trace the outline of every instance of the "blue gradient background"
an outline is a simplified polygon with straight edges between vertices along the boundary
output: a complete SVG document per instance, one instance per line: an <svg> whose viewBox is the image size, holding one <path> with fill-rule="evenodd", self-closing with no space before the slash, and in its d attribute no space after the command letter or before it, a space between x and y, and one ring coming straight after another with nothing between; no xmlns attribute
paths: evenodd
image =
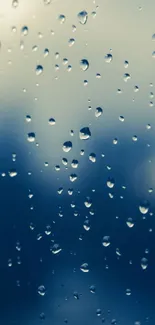
<svg viewBox="0 0 155 325"><path fill-rule="evenodd" d="M154 167L155 159L154 141L155 109L149 106L150 92L154 92L155 62L152 56L155 46L151 35L155 33L154 19L155 5L154 1L112 0L85 1L56 0L45 6L42 0L19 0L19 6L13 10L10 0L4 1L0 0L0 38L1 42L0 65L0 172L7 175L0 178L1 195L0 248L0 322L5 325L29 325L48 324L61 325L67 319L69 324L101 325L103 317L107 325L115 318L120 325L131 325L138 321L142 324L154 325L155 321L154 307L155 275L154 251L155 247L154 228L154 190L151 194L147 191L155 185ZM138 208L141 200L149 200L151 209L144 220ZM86 141L79 140L79 129L89 125L92 135L90 140ZM79 24L77 14L82 10L88 11L88 22L84 25ZM52 239L63 249L57 256L51 253L50 248ZM89 60L89 68L86 72L81 71L79 62L83 57ZM94 215L90 215L84 203L87 196L91 197ZM62 146L65 141L72 141L73 147L69 153L63 153ZM102 237L109 234L112 244L106 248L102 246ZM85 262L89 263L90 273L82 273L79 266ZM38 296L37 289L42 283L47 289L44 297ZM42 75L36 77L35 70L36 64L42 64L44 68ZM140 267L142 257L148 257L148 268L144 271ZM106 184L108 177L116 179L114 189L109 189ZM105 62L104 57L112 48L113 61L109 64ZM87 215L90 221L91 227L87 233L82 227ZM27 141L28 132L35 132L36 140L33 144ZM103 114L100 118L95 118L95 108L99 106L103 107ZM69 72L62 62L63 58L67 58L73 69ZM133 218L135 225L131 230L127 227L126 222L129 217ZM25 37L21 35L21 28L25 25L29 27L29 33ZM75 172L78 176L78 180L72 184L69 179L69 175ZM75 171L71 166L72 159L79 160L79 168ZM14 178L9 177L8 173L14 167L18 173ZM51 225L52 232L50 236L44 234L47 224ZM64 24L60 24L58 17L61 13L67 17ZM89 156L92 152L96 154L96 163L89 162ZM126 83L123 79L124 73L131 73L131 79ZM91 284L96 284L96 294L90 293L89 288ZM67 170L61 161L63 156L69 160ZM68 39L75 37L75 45L68 47ZM48 121L52 116L56 121L55 126L49 126ZM15 247L18 240L23 248L18 253ZM49 48L50 54L44 59L44 48ZM33 118L29 124L24 120L27 114ZM74 189L73 195L69 196L67 192L70 187ZM16 162L12 162L12 152L17 154ZM29 188L35 196L31 199L28 198ZM99 318L95 312L100 307L102 314ZM13 263L12 268L7 267L9 257ZM17 266L17 256L21 257L22 264ZM78 301L73 295L76 290L80 296ZM127 288L131 289L131 297L125 294ZM129 60L129 67L125 69L124 60ZM63 192L60 196L56 191L63 186ZM40 232L44 237L37 242L37 236ZM33 45L38 45L38 51L32 52ZM134 92L134 85L139 85L139 92ZM116 248L120 249L122 256L118 258ZM119 121L120 114L126 119L123 123ZM24 41L24 50L20 49L20 41ZM45 312L45 319L41 320L39 314ZM12 26L17 26L17 33L12 32ZM135 134L138 138L137 143L131 139ZM118 138L118 145L113 144L113 138ZM30 230L30 222L35 225L35 230ZM55 171L55 165L60 165L60 171ZM152 128L147 131L146 124L151 124ZM57 72L54 64L59 64L60 68ZM88 80L88 85L84 87L83 80ZM81 148L85 150L84 156L80 155ZM76 25L76 31L72 32L72 25ZM55 52L59 52L59 59L55 58ZM74 137L70 136L70 130L74 130ZM101 79L96 78L97 73L101 73ZM118 95L117 88L122 89L122 93ZM145 248L149 248L149 254L145 254ZM109 193L113 193L114 197L110 200ZM96 18L91 14L96 9ZM37 37L41 31L43 38ZM48 167L43 166L45 162L49 163ZM15 283L20 280L20 287ZM70 207L74 201L75 208ZM58 216L61 211L64 217ZM106 167L111 165L111 171ZM78 239L82 235L83 241Z"/></svg>

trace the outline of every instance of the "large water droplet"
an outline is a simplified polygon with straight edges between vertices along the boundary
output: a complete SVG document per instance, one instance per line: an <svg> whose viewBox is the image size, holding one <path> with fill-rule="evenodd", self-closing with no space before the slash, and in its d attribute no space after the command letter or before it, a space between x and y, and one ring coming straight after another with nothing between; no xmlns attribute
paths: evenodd
<svg viewBox="0 0 155 325"><path fill-rule="evenodd" d="M50 126L51 124L51 126L55 125L56 122L54 118L50 118L48 122Z"/></svg>
<svg viewBox="0 0 155 325"><path fill-rule="evenodd" d="M149 210L149 202L148 201L144 201L139 205L139 209L142 214L147 214Z"/></svg>
<svg viewBox="0 0 155 325"><path fill-rule="evenodd" d="M84 10L80 12L79 12L77 16L80 24L84 25L85 24L86 24L88 17L88 13Z"/></svg>
<svg viewBox="0 0 155 325"><path fill-rule="evenodd" d="M35 140L35 133L34 132L30 132L29 134L28 132L27 138L28 142L34 142Z"/></svg>
<svg viewBox="0 0 155 325"><path fill-rule="evenodd" d="M79 136L81 140L87 140L91 137L91 133L89 127L85 127L81 129L79 133Z"/></svg>
<svg viewBox="0 0 155 325"><path fill-rule="evenodd" d="M70 141L66 141L65 143L64 141L63 148L64 153L65 152L69 152L72 148L72 142Z"/></svg>
<svg viewBox="0 0 155 325"><path fill-rule="evenodd" d="M86 71L89 67L89 63L87 59L82 59L80 62L80 68L84 71Z"/></svg>

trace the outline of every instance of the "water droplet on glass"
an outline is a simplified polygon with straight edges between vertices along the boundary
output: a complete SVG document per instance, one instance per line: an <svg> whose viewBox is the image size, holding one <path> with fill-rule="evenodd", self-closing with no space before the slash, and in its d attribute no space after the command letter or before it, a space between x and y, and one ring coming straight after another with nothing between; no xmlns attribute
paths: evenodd
<svg viewBox="0 0 155 325"><path fill-rule="evenodd" d="M38 294L42 296L44 296L46 292L45 286L44 285L40 285L38 288Z"/></svg>
<svg viewBox="0 0 155 325"><path fill-rule="evenodd" d="M81 271L85 273L88 273L89 271L88 263L83 263L80 268Z"/></svg>
<svg viewBox="0 0 155 325"><path fill-rule="evenodd" d="M35 52L38 50L38 46L36 45L35 44L32 48L32 51Z"/></svg>
<svg viewBox="0 0 155 325"><path fill-rule="evenodd" d="M8 267L12 267L12 259L8 259Z"/></svg>
<svg viewBox="0 0 155 325"><path fill-rule="evenodd" d="M68 42L69 46L72 47L74 45L75 41L75 39L74 38L70 38Z"/></svg>
<svg viewBox="0 0 155 325"><path fill-rule="evenodd" d="M125 73L124 76L124 81L127 82L131 77L129 73Z"/></svg>
<svg viewBox="0 0 155 325"><path fill-rule="evenodd" d="M95 117L100 117L102 115L103 111L103 110L101 107L97 107L95 111Z"/></svg>
<svg viewBox="0 0 155 325"><path fill-rule="evenodd" d="M28 132L27 138L28 142L34 142L35 140L35 133L34 132L30 132L29 134Z"/></svg>
<svg viewBox="0 0 155 325"><path fill-rule="evenodd" d="M53 126L53 124L54 126L56 122L54 118L50 118L48 121L49 125Z"/></svg>
<svg viewBox="0 0 155 325"><path fill-rule="evenodd" d="M83 227L86 231L89 231L90 229L90 222L87 218L84 222Z"/></svg>
<svg viewBox="0 0 155 325"><path fill-rule="evenodd" d="M109 188L113 188L115 184L115 182L113 178L108 178L107 185Z"/></svg>
<svg viewBox="0 0 155 325"><path fill-rule="evenodd" d="M89 67L89 63L87 59L82 59L80 62L80 68L84 71L86 71Z"/></svg>
<svg viewBox="0 0 155 325"><path fill-rule="evenodd" d="M84 23L85 25L88 19L88 13L84 10L80 12L79 12L77 16L80 24L84 25Z"/></svg>
<svg viewBox="0 0 155 325"><path fill-rule="evenodd" d="M30 115L26 115L26 122L29 122L27 123L31 122L31 116Z"/></svg>
<svg viewBox="0 0 155 325"><path fill-rule="evenodd" d="M95 285L91 285L89 289L91 293L95 294L94 293L96 292L96 288Z"/></svg>
<svg viewBox="0 0 155 325"><path fill-rule="evenodd" d="M66 19L65 15L61 14L58 16L59 23L60 22L62 25L66 20Z"/></svg>
<svg viewBox="0 0 155 325"><path fill-rule="evenodd" d="M101 309L97 309L96 312L96 314L99 318L101 315Z"/></svg>
<svg viewBox="0 0 155 325"><path fill-rule="evenodd" d="M12 6L13 8L17 8L19 4L19 1L17 0L13 0L12 2Z"/></svg>
<svg viewBox="0 0 155 325"><path fill-rule="evenodd" d="M76 160L74 159L71 164L72 168L78 168L78 160Z"/></svg>
<svg viewBox="0 0 155 325"><path fill-rule="evenodd" d="M9 176L12 177L18 176L17 175L17 171L13 169L12 168L9 172Z"/></svg>
<svg viewBox="0 0 155 325"><path fill-rule="evenodd" d="M85 127L81 129L79 133L79 136L81 140L86 140L90 138L91 137L91 133L89 127Z"/></svg>
<svg viewBox="0 0 155 325"><path fill-rule="evenodd" d="M44 50L44 57L47 57L49 54L49 50L50 49L46 48Z"/></svg>
<svg viewBox="0 0 155 325"><path fill-rule="evenodd" d="M21 30L21 34L24 36L27 36L28 35L28 31L29 31L27 26L23 26Z"/></svg>
<svg viewBox="0 0 155 325"><path fill-rule="evenodd" d="M129 228L133 228L134 224L134 222L132 218L130 217L129 217L126 222L126 223Z"/></svg>
<svg viewBox="0 0 155 325"><path fill-rule="evenodd" d="M62 249L59 244L55 244L50 248L50 252L51 250L54 255L55 255L62 251Z"/></svg>
<svg viewBox="0 0 155 325"><path fill-rule="evenodd" d="M105 62L108 63L110 63L113 59L113 58L112 54L108 53L109 54L106 54L104 58L105 58Z"/></svg>
<svg viewBox="0 0 155 325"><path fill-rule="evenodd" d="M89 160L94 163L96 162L96 154L92 153L89 155Z"/></svg>
<svg viewBox="0 0 155 325"><path fill-rule="evenodd" d="M63 147L63 151L67 153L68 152L72 149L72 142L70 141L66 141L65 143L64 141Z"/></svg>
<svg viewBox="0 0 155 325"><path fill-rule="evenodd" d="M110 244L110 236L104 236L102 241L102 245L105 247L108 247Z"/></svg>
<svg viewBox="0 0 155 325"><path fill-rule="evenodd" d="M144 201L139 205L139 209L142 214L147 214L149 210L149 202L148 201Z"/></svg>
<svg viewBox="0 0 155 325"><path fill-rule="evenodd" d="M43 0L44 4L47 5L51 3L51 0Z"/></svg>
<svg viewBox="0 0 155 325"><path fill-rule="evenodd" d="M84 202L84 205L88 208L90 208L92 205L92 201L90 197L87 197Z"/></svg>
<svg viewBox="0 0 155 325"><path fill-rule="evenodd" d="M141 267L143 270L147 269L148 265L148 259L146 258L142 258L141 261Z"/></svg>
<svg viewBox="0 0 155 325"><path fill-rule="evenodd" d="M129 63L126 59L124 62L124 66L126 69L127 67L128 69Z"/></svg>
<svg viewBox="0 0 155 325"><path fill-rule="evenodd" d="M36 74L37 76L42 74L43 70L43 66L41 65L37 65L36 68Z"/></svg>
<svg viewBox="0 0 155 325"><path fill-rule="evenodd" d="M126 295L129 296L131 295L131 289L126 289Z"/></svg>
<svg viewBox="0 0 155 325"><path fill-rule="evenodd" d="M45 234L48 235L52 234L51 233L51 226L49 225L47 225L45 230Z"/></svg>
<svg viewBox="0 0 155 325"><path fill-rule="evenodd" d="M71 174L69 177L70 181L73 182L77 180L77 175L75 174Z"/></svg>

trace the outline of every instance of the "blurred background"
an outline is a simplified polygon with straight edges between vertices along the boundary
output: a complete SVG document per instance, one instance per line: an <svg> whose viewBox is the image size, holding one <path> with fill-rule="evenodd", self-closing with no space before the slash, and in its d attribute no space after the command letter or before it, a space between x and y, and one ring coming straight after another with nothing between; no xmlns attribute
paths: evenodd
<svg viewBox="0 0 155 325"><path fill-rule="evenodd" d="M155 26L154 22L155 2L142 0L78 0L0 0L0 187L1 191L0 232L0 322L5 325L42 325L80 324L90 325L99 324L142 325L155 323L154 303L155 281L155 240L154 236L155 182L155 109L154 105L155 59Z"/></svg>

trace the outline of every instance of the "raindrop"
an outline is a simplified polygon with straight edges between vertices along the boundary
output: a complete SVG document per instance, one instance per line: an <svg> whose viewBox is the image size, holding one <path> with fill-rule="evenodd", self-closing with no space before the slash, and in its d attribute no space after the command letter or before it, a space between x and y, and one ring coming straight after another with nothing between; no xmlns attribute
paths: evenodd
<svg viewBox="0 0 155 325"><path fill-rule="evenodd" d="M10 177L14 177L17 176L17 171L13 169L9 171L9 175Z"/></svg>
<svg viewBox="0 0 155 325"><path fill-rule="evenodd" d="M70 181L73 182L77 180L77 175L75 174L71 174L69 177Z"/></svg>
<svg viewBox="0 0 155 325"><path fill-rule="evenodd" d="M125 73L124 76L124 81L127 82L131 77L129 73Z"/></svg>
<svg viewBox="0 0 155 325"><path fill-rule="evenodd" d="M84 222L83 228L87 231L91 230L90 229L90 222L87 218Z"/></svg>
<svg viewBox="0 0 155 325"><path fill-rule="evenodd" d="M81 271L85 273L88 273L89 271L88 263L83 263L80 268Z"/></svg>
<svg viewBox="0 0 155 325"><path fill-rule="evenodd" d="M110 236L104 236L102 241L102 245L105 247L108 247L110 244Z"/></svg>
<svg viewBox="0 0 155 325"><path fill-rule="evenodd" d="M35 140L35 133L31 132L29 134L28 132L27 138L28 142L34 142Z"/></svg>
<svg viewBox="0 0 155 325"><path fill-rule="evenodd" d="M28 31L29 31L27 26L23 26L21 30L21 34L24 36L27 36L28 35Z"/></svg>
<svg viewBox="0 0 155 325"><path fill-rule="evenodd" d="M30 115L26 115L26 122L29 122L27 123L31 122L31 116Z"/></svg>
<svg viewBox="0 0 155 325"><path fill-rule="evenodd" d="M36 68L36 74L37 76L42 74L43 70L43 66L41 65L37 65Z"/></svg>
<svg viewBox="0 0 155 325"><path fill-rule="evenodd" d="M50 252L51 250L54 255L55 255L62 251L62 249L59 244L55 244L50 248Z"/></svg>
<svg viewBox="0 0 155 325"><path fill-rule="evenodd" d="M113 178L108 178L107 185L109 188L113 188L115 184L115 182Z"/></svg>
<svg viewBox="0 0 155 325"><path fill-rule="evenodd" d="M68 42L69 46L72 47L74 45L75 41L75 39L74 38L70 38Z"/></svg>
<svg viewBox="0 0 155 325"><path fill-rule="evenodd" d="M85 127L81 129L79 135L80 139L82 140L86 140L90 138L91 137L91 133L89 127Z"/></svg>
<svg viewBox="0 0 155 325"><path fill-rule="evenodd" d="M148 265L148 261L147 258L142 258L141 261L141 267L143 270L147 269Z"/></svg>
<svg viewBox="0 0 155 325"><path fill-rule="evenodd" d="M61 14L58 16L59 23L60 22L62 25L66 20L66 19L65 15Z"/></svg>
<svg viewBox="0 0 155 325"><path fill-rule="evenodd" d="M32 48L32 51L35 52L38 50L38 46L36 45L35 44Z"/></svg>
<svg viewBox="0 0 155 325"><path fill-rule="evenodd" d="M49 54L49 50L50 49L46 48L44 50L44 57L47 57Z"/></svg>
<svg viewBox="0 0 155 325"><path fill-rule="evenodd" d="M149 210L149 202L148 201L144 201L139 205L139 209L142 214L147 214Z"/></svg>
<svg viewBox="0 0 155 325"><path fill-rule="evenodd" d="M48 235L52 234L51 233L51 226L49 225L47 225L45 230L45 234Z"/></svg>
<svg viewBox="0 0 155 325"><path fill-rule="evenodd" d="M131 295L131 289L126 289L126 295L129 296Z"/></svg>
<svg viewBox="0 0 155 325"><path fill-rule="evenodd" d="M152 40L155 41L155 32L152 36Z"/></svg>
<svg viewBox="0 0 155 325"><path fill-rule="evenodd" d="M44 296L46 292L45 286L44 285L40 285L38 288L38 294L42 296Z"/></svg>
<svg viewBox="0 0 155 325"><path fill-rule="evenodd" d="M97 117L97 118L101 116L103 112L103 109L101 107L97 107L95 113L95 117Z"/></svg>
<svg viewBox="0 0 155 325"><path fill-rule="evenodd" d="M74 159L71 164L72 168L78 168L78 160L76 160Z"/></svg>
<svg viewBox="0 0 155 325"><path fill-rule="evenodd" d="M51 0L43 0L44 4L47 5L51 3Z"/></svg>
<svg viewBox="0 0 155 325"><path fill-rule="evenodd" d="M95 285L91 285L89 289L90 289L90 292L94 294L96 292L96 288Z"/></svg>
<svg viewBox="0 0 155 325"><path fill-rule="evenodd" d="M19 1L17 0L13 0L12 2L12 6L13 8L17 8L19 4Z"/></svg>
<svg viewBox="0 0 155 325"><path fill-rule="evenodd" d="M66 158L62 158L62 163L66 166L68 164L68 160Z"/></svg>
<svg viewBox="0 0 155 325"><path fill-rule="evenodd" d="M107 56L103 57L105 58L105 62L108 63L110 63L113 59L113 58L112 54L109 53L105 55Z"/></svg>
<svg viewBox="0 0 155 325"><path fill-rule="evenodd" d="M79 300L79 294L76 292L74 292L73 295L75 299Z"/></svg>
<svg viewBox="0 0 155 325"><path fill-rule="evenodd" d="M126 69L127 67L128 69L129 63L126 59L124 62L124 66Z"/></svg>
<svg viewBox="0 0 155 325"><path fill-rule="evenodd" d="M99 318L101 315L101 309L97 309L96 312L96 314Z"/></svg>
<svg viewBox="0 0 155 325"><path fill-rule="evenodd" d="M80 68L84 71L86 71L89 67L89 63L87 59L82 59L80 62Z"/></svg>
<svg viewBox="0 0 155 325"><path fill-rule="evenodd" d="M49 125L53 126L53 124L54 126L56 122L54 118L50 118L48 121Z"/></svg>
<svg viewBox="0 0 155 325"><path fill-rule="evenodd" d="M96 162L96 154L92 153L89 155L89 160L94 163Z"/></svg>
<svg viewBox="0 0 155 325"><path fill-rule="evenodd" d="M63 147L63 151L67 153L72 149L72 142L70 141L66 141L65 143L64 141Z"/></svg>
<svg viewBox="0 0 155 325"><path fill-rule="evenodd" d="M125 118L124 120L124 116L119 116L119 120L122 122L124 122Z"/></svg>
<svg viewBox="0 0 155 325"><path fill-rule="evenodd" d="M132 218L130 217L129 217L126 222L126 223L129 228L133 228L134 226L134 222Z"/></svg>
<svg viewBox="0 0 155 325"><path fill-rule="evenodd" d="M90 208L92 205L92 200L89 198L91 197L87 197L84 202L84 205L88 208Z"/></svg>
<svg viewBox="0 0 155 325"><path fill-rule="evenodd" d="M88 19L88 13L84 10L80 12L79 12L77 16L80 24L84 25L84 23L85 25Z"/></svg>

